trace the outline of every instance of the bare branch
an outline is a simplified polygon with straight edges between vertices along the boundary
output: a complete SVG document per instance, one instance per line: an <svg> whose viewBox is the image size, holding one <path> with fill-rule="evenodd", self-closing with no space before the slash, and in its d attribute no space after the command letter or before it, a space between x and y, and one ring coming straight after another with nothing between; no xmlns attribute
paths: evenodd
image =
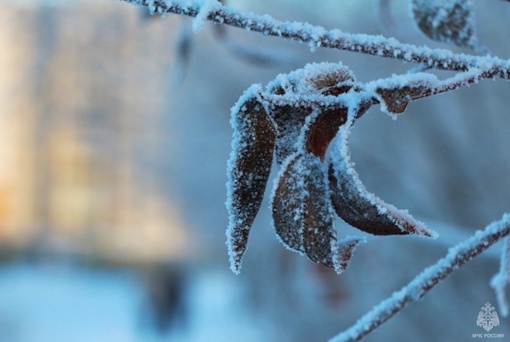
<svg viewBox="0 0 510 342"><path fill-rule="evenodd" d="M399 312L409 304L420 300L427 292L460 267L506 236L510 235L510 214L505 214L501 220L494 222L481 231L477 231L474 236L463 242L449 249L447 255L432 266L429 267L417 276L407 285L395 293L389 298L383 301L362 317L349 329L331 339L331 342L352 341L359 341Z"/></svg>
<svg viewBox="0 0 510 342"><path fill-rule="evenodd" d="M337 29L327 30L323 27L311 25L307 23L278 21L267 15L257 15L250 13L244 13L235 9L217 3L204 15L200 6L191 2L155 0L120 0L130 3L147 7L153 12L165 14L172 13L196 18L200 14L201 19L216 23L235 27L261 33L268 36L273 36L297 41L308 44L312 48L322 47L349 51L426 65L439 70L464 71L474 67L486 69L487 64L492 67L487 72L490 77L496 77L506 79L510 78L510 60L504 60L496 57L456 54L449 50L420 47L410 44L404 44L393 38L386 38L382 36L362 34L349 34Z"/></svg>

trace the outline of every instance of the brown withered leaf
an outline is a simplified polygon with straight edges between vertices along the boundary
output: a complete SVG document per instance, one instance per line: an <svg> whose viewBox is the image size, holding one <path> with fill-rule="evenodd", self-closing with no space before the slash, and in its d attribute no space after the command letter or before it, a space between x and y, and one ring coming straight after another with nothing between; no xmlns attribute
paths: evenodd
<svg viewBox="0 0 510 342"><path fill-rule="evenodd" d="M347 268L350 260L351 259L355 249L360 243L364 243L367 241L363 238L352 237L348 237L339 241L338 248L338 268L337 273L340 273Z"/></svg>
<svg viewBox="0 0 510 342"><path fill-rule="evenodd" d="M350 88L349 81L354 82L355 80L354 74L352 72L349 68L341 64L337 63L335 64L323 63L323 65L327 65L328 71L324 73L310 73L309 75L305 75L304 80L305 82L309 82L313 87L314 89L319 90L323 93L327 92L331 88L337 88L339 89L336 95L348 91ZM334 68L331 68L331 64L335 66Z"/></svg>
<svg viewBox="0 0 510 342"><path fill-rule="evenodd" d="M340 63L317 63L313 64L309 64L302 69L297 70L285 75L280 75L271 85L268 89L268 93L284 97L303 97L309 95L331 95L336 96L350 90L355 79L353 74L350 69ZM277 134L276 147L276 161L280 166L286 158L297 151L296 144L307 117L312 114L313 108L304 106L298 107L290 105L275 106L272 106L269 113L276 125Z"/></svg>
<svg viewBox="0 0 510 342"><path fill-rule="evenodd" d="M326 152L331 142L336 135L341 125L345 124L347 117L347 108L339 108L337 109L327 109L318 114L309 124L305 133L305 146L307 151L324 161Z"/></svg>
<svg viewBox="0 0 510 342"><path fill-rule="evenodd" d="M330 110L323 112L315 112L312 119L305 126L305 119L302 124L301 133L305 137L301 139L301 150L288 157L278 178L272 202L273 217L275 229L283 244L291 250L301 253L306 254L303 241L303 232L304 222L298 221L303 219L303 210L312 208L313 203L306 202L311 198L318 201L318 208L331 208L329 197L326 193L326 202L322 203L320 199L321 190L311 191L309 190L324 188L322 192L327 191L325 174L326 170L322 163L326 149L342 124L346 121L347 115L346 110ZM294 144L293 148L298 150L298 145ZM310 217L313 220L313 212Z"/></svg>
<svg viewBox="0 0 510 342"><path fill-rule="evenodd" d="M387 111L392 114L399 114L404 112L409 102L423 93L428 87L422 85L418 86L406 85L398 88L382 88L376 89L376 92L379 96L379 100L382 101Z"/></svg>
<svg viewBox="0 0 510 342"><path fill-rule="evenodd" d="M275 147L275 155L277 164L282 165L285 159L297 151L295 144L297 141L302 128L305 123L306 119L312 112L312 108L297 108L290 105L281 106L272 108L270 114L276 125L277 135Z"/></svg>
<svg viewBox="0 0 510 342"><path fill-rule="evenodd" d="M290 250L301 254L305 254L302 236L302 226L305 191L305 176L300 168L301 164L298 160L302 157L296 153L293 158L289 156L289 160L284 164L275 184L276 186L271 200L271 204L273 223L277 236L286 247Z"/></svg>
<svg viewBox="0 0 510 342"><path fill-rule="evenodd" d="M305 193L302 205L302 211L299 213L300 217L302 239L306 255L313 261L324 265L331 268L338 269L337 235L333 225L334 219L334 212L329 197L329 190L327 182L324 164L316 157L308 153L304 153L296 164L296 171L304 175L302 192Z"/></svg>
<svg viewBox="0 0 510 342"><path fill-rule="evenodd" d="M487 49L478 42L475 35L475 18L473 0L412 0L411 7L414 19L419 29L428 37L433 40L471 49L481 52L487 52Z"/></svg>
<svg viewBox="0 0 510 342"><path fill-rule="evenodd" d="M426 77L416 77L416 82L403 83L398 79L373 84L368 88L354 82L354 77L349 69L340 64L312 64L288 74L279 76L262 92L260 86L254 86L247 91L233 109L231 123L234 130L231 155L228 166L227 200L226 204L229 215L229 226L227 230L227 241L232 271L239 273L243 256L247 248L249 232L261 204L271 167L273 155L281 169L276 179L271 200L273 223L278 238L289 250L305 255L313 261L333 269L340 274L347 266L355 247L363 239L349 238L339 241L334 226L335 213L350 225L369 233L377 235L393 235L414 234L431 237L437 235L404 211L384 202L365 189L351 163L348 140L352 124L378 100L389 113L400 113L404 111L409 101L424 96L431 86ZM361 97L356 105L348 95L336 100L331 97L347 93L351 94L368 89L375 92L370 99Z"/></svg>
<svg viewBox="0 0 510 342"><path fill-rule="evenodd" d="M430 237L435 237L436 233L427 229L422 223L416 220L404 210L399 210L392 205L386 203L371 193L370 194L360 180L350 161L347 137L349 132L342 130L340 137L332 150L328 155L328 177L331 190L331 200L337 215L347 223L363 231L376 235L392 235L415 234ZM345 125L342 129L349 130Z"/></svg>
<svg viewBox="0 0 510 342"><path fill-rule="evenodd" d="M229 226L227 230L227 242L232 270L237 274L240 272L242 257L247 247L249 231L260 207L271 168L275 141L275 132L273 124L262 105L258 101L253 95L233 108L231 123L234 129L232 147L232 151L227 169L228 178L227 189L227 200L226 204L229 217Z"/></svg>
<svg viewBox="0 0 510 342"><path fill-rule="evenodd" d="M302 231L303 243L306 255L313 261L333 269L340 274L347 266L352 255L352 251L360 240L352 240L348 243L341 244L341 257L339 254L340 250L337 240L337 235L334 225L334 213L329 194L329 188L325 166L318 158L309 154L304 154L303 166L307 165L310 171L308 179L306 179L307 186L305 190L308 194L304 200Z"/></svg>
<svg viewBox="0 0 510 342"><path fill-rule="evenodd" d="M354 248L360 240L356 239L351 239L338 245L337 235L334 225L334 214L329 195L329 187L324 163L317 157L307 152L296 154L290 157L278 179L272 200L273 223L277 234L285 246L291 250L306 255L313 261L333 269L338 273L346 268Z"/></svg>

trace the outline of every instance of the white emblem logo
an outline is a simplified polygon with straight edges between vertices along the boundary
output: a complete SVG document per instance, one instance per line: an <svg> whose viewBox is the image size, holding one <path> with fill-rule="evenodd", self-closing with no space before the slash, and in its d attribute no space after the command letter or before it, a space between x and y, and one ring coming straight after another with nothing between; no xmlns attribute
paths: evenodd
<svg viewBox="0 0 510 342"><path fill-rule="evenodd" d="M481 327L487 331L488 332L496 326L500 324L498 315L494 307L488 302L481 308L481 310L477 316L477 320L476 322L477 326Z"/></svg>

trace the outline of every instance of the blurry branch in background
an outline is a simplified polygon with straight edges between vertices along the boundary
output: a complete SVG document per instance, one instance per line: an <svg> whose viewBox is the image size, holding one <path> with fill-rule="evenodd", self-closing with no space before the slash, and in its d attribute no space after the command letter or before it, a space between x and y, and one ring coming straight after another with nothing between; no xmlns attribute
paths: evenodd
<svg viewBox="0 0 510 342"><path fill-rule="evenodd" d="M268 67L286 64L287 65L292 64L292 58L280 55L268 50L252 48L241 44L230 35L226 26L222 25L215 25L212 30L214 38L232 55L248 63L261 67ZM185 20L180 23L180 32L178 38L176 49L177 53L177 59L175 67L177 71L174 81L176 85L181 85L186 76L191 56L192 44L191 28ZM140 16L145 20L149 20L156 17L150 11L141 11ZM219 2L225 6L228 2L224 0Z"/></svg>
<svg viewBox="0 0 510 342"><path fill-rule="evenodd" d="M231 37L228 33L228 31L225 26L216 25L213 29L215 38L234 56L246 62L262 67L276 66L286 64L290 64L288 58L283 57L266 50L257 50L240 44Z"/></svg>
<svg viewBox="0 0 510 342"><path fill-rule="evenodd" d="M504 240L503 251L501 255L500 269L498 273L494 276L491 282L491 286L495 291L501 314L505 317L508 317L509 311L509 307L505 292L506 288L510 283L510 238L508 237Z"/></svg>
<svg viewBox="0 0 510 342"><path fill-rule="evenodd" d="M395 29L395 22L391 14L390 6L391 2L390 0L376 0L376 6L375 13L379 21L379 25L381 29L391 31Z"/></svg>
<svg viewBox="0 0 510 342"><path fill-rule="evenodd" d="M424 297L426 293L467 262L477 256L503 238L510 234L510 214L505 214L502 219L491 224L481 231L477 231L474 236L463 242L449 249L447 255L432 266L425 269L409 283L390 297L376 306L357 321L357 323L347 330L331 339L332 342L358 341L362 339L367 335L403 309L409 304L420 300ZM506 306L506 303L498 303L501 305Z"/></svg>
<svg viewBox="0 0 510 342"><path fill-rule="evenodd" d="M180 31L178 40L177 45L177 57L176 66L177 72L176 71L175 83L180 86L184 80L186 76L189 65L192 47L191 30L186 22L180 22Z"/></svg>
<svg viewBox="0 0 510 342"><path fill-rule="evenodd" d="M289 62L287 59L283 58L278 55L265 50L259 50L255 48L251 48L240 44L230 36L226 26L222 25L216 25L213 29L214 36L232 55L252 64L263 67L281 65L285 63L288 64ZM225 6L229 5L227 0L221 0L218 2Z"/></svg>
<svg viewBox="0 0 510 342"><path fill-rule="evenodd" d="M329 30L306 23L278 21L269 16L244 13L213 0L192 1L122 0L137 5L147 6L151 13L171 13L195 18L192 25L194 31L200 30L207 21L304 43L314 50L320 47L337 49L418 64L417 72L397 75L363 84L357 82L347 67L325 63L312 65L285 75L280 75L264 89L256 84L246 91L232 111L232 124L234 129L233 150L228 168L229 179L227 207L230 214L230 224L227 233L232 270L238 274L251 226L260 206L274 156L282 169L273 200L273 223L281 242L289 249L334 269L339 273L345 269L355 243L349 240L340 253L333 224L333 208L337 215L352 226L375 235L403 235L413 233L435 237L404 211L400 211L367 192L350 163L347 139L352 125L371 105L379 103L383 112L400 115L411 101L467 86L484 79L510 79L510 61L487 55L477 56L401 43L394 38ZM334 338L334 342L360 340L409 304L420 299L431 289L464 264L510 233L510 214L506 216L449 250L445 258L425 270L406 286L364 316L350 329ZM410 0L413 19L419 30L430 39L483 53L489 51L475 38L473 0L434 1ZM496 291L502 314L506 317L508 309L504 292L510 281L510 244L506 241L501 260L501 269L490 284ZM454 71L456 75L441 82L435 75L425 72L430 69ZM325 153L331 141L338 136L339 142L336 159ZM225 30L222 26L215 31L220 40L225 40ZM379 1L382 10L388 11L389 1ZM250 60L258 55L247 54Z"/></svg>

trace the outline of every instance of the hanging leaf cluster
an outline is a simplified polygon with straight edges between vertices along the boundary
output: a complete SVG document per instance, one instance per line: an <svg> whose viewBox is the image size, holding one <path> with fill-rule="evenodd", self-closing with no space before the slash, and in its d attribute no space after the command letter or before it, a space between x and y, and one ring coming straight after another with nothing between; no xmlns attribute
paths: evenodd
<svg viewBox="0 0 510 342"><path fill-rule="evenodd" d="M395 235L416 234L433 238L434 233L404 211L384 202L366 189L360 180L350 160L348 140L351 129L356 120L363 115L372 104L380 102L387 112L400 113L404 111L410 99L421 94L425 88L423 84L408 84L404 86L384 85L371 90L369 97L363 85L357 82L352 72L342 64L321 63L308 65L304 68L279 76L264 89L259 84L249 88L232 109L231 124L234 130L231 156L228 164L227 207L229 218L227 237L231 267L236 274L240 272L242 258L247 248L250 229L260 208L274 159L280 170L275 180L271 198L271 208L274 228L279 241L287 248L340 273L346 268L355 248L364 239L349 237L339 239L334 225L335 214L352 226L373 235Z"/></svg>

